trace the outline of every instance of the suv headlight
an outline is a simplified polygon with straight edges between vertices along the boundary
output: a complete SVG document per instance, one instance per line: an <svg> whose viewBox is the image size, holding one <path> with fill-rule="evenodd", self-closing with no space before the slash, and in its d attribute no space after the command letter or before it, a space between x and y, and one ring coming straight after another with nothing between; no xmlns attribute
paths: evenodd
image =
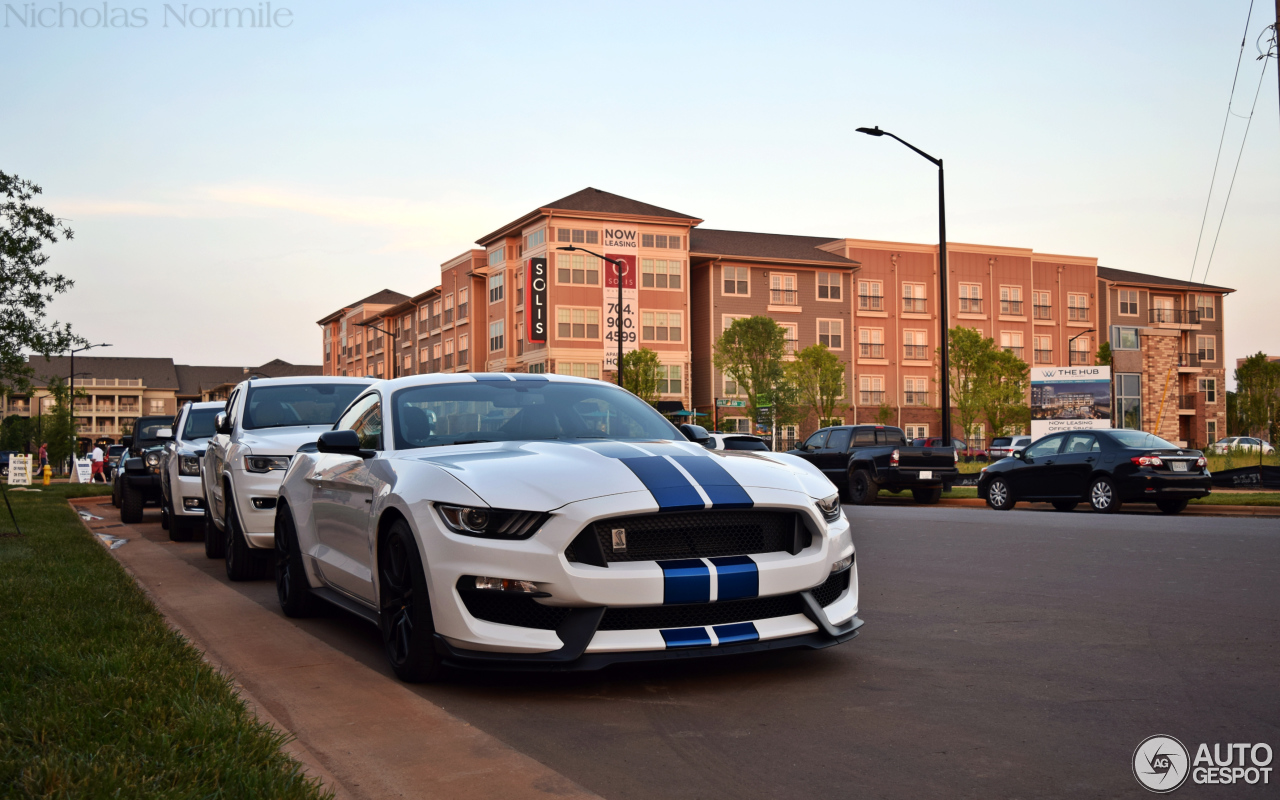
<svg viewBox="0 0 1280 800"><path fill-rule="evenodd" d="M145 454L145 464L149 467L157 467L160 462L160 454L153 452Z"/></svg>
<svg viewBox="0 0 1280 800"><path fill-rule="evenodd" d="M838 493L829 497L814 501L826 521L830 522L834 522L838 520L842 513L842 509L839 494Z"/></svg>
<svg viewBox="0 0 1280 800"><path fill-rule="evenodd" d="M179 476L200 476L200 460L198 456L182 455L179 460Z"/></svg>
<svg viewBox="0 0 1280 800"><path fill-rule="evenodd" d="M256 473L267 473L274 470L286 470L290 463L290 456L251 456L244 457L245 468L247 472Z"/></svg>
<svg viewBox="0 0 1280 800"><path fill-rule="evenodd" d="M483 538L517 540L527 539L533 535L550 515L537 512L454 506L440 504L437 509L446 526L455 533Z"/></svg>

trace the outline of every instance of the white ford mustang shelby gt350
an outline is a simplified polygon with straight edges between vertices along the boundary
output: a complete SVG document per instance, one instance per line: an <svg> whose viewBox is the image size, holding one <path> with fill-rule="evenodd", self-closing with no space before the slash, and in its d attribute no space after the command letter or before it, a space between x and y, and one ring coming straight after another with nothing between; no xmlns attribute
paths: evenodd
<svg viewBox="0 0 1280 800"><path fill-rule="evenodd" d="M852 639L858 632L858 583L851 533L834 485L810 463L785 455L748 451L709 451L699 443L707 434L695 426L675 427L635 395L600 381L541 374L454 374L410 377L374 383L349 406L335 426L293 458L280 490L275 532L277 589L285 614L303 617L327 600L379 625L393 670L405 681L433 680L446 667L535 670L596 669L615 662L695 657L786 648L822 648Z"/></svg>

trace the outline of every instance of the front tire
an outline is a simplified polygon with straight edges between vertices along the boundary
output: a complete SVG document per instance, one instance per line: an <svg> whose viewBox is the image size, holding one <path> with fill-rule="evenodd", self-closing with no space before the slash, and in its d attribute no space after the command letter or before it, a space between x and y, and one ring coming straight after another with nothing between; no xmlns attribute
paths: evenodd
<svg viewBox="0 0 1280 800"><path fill-rule="evenodd" d="M858 469L849 474L849 494L852 503L859 505L869 505L876 502L879 490L870 472L864 469Z"/></svg>
<svg viewBox="0 0 1280 800"><path fill-rule="evenodd" d="M1095 480L1089 489L1089 500L1091 508L1095 511L1101 513L1117 513L1120 509L1122 504L1114 483L1110 478L1104 476Z"/></svg>
<svg viewBox="0 0 1280 800"><path fill-rule="evenodd" d="M380 609L381 628L386 655L397 677L406 682L428 682L438 680L444 670L434 647L434 626L424 569L410 527L402 520L396 520L379 545Z"/></svg>
<svg viewBox="0 0 1280 800"><path fill-rule="evenodd" d="M1159 500L1156 505L1163 514L1174 515L1182 512L1188 506L1188 499L1171 499L1169 500Z"/></svg>
<svg viewBox="0 0 1280 800"><path fill-rule="evenodd" d="M120 488L122 482L118 479L113 480L112 503L113 506L118 509L121 507Z"/></svg>
<svg viewBox="0 0 1280 800"><path fill-rule="evenodd" d="M913 499L918 504L936 504L940 501L942 493L942 487L935 487L937 488L919 489L912 490Z"/></svg>
<svg viewBox="0 0 1280 800"><path fill-rule="evenodd" d="M283 506L277 513L275 523L275 574L277 593L281 607L286 616L293 618L304 618L316 615L320 601L311 593L303 561L295 523L287 506Z"/></svg>
<svg viewBox="0 0 1280 800"><path fill-rule="evenodd" d="M225 559L226 574L231 581L248 581L267 577L269 563L257 552L249 548L228 492L227 503L227 515L224 521Z"/></svg>
<svg viewBox="0 0 1280 800"><path fill-rule="evenodd" d="M203 519L204 534L203 539L206 557L210 559L221 559L225 557L225 538L222 532L218 530L212 518L210 511L206 508Z"/></svg>
<svg viewBox="0 0 1280 800"><path fill-rule="evenodd" d="M121 522L127 524L136 524L142 522L143 517L144 497L140 491L132 489L129 482L122 480L120 514Z"/></svg>
<svg viewBox="0 0 1280 800"><path fill-rule="evenodd" d="M986 494L986 502L993 510L1004 511L1012 509L1016 503L1011 488L1005 479L997 477L988 484Z"/></svg>
<svg viewBox="0 0 1280 800"><path fill-rule="evenodd" d="M165 507L165 517L168 522L169 539L174 542L189 542L193 539L194 526L192 521L174 513L172 502Z"/></svg>
<svg viewBox="0 0 1280 800"><path fill-rule="evenodd" d="M1054 501L1052 504L1057 511L1064 512L1069 512L1075 509L1078 505L1078 501Z"/></svg>

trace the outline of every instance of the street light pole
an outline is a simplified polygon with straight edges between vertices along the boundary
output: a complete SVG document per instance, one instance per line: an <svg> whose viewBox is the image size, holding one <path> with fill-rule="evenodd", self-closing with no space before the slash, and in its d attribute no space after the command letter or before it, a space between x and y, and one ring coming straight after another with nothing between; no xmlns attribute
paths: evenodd
<svg viewBox="0 0 1280 800"><path fill-rule="evenodd" d="M112 346L111 344L101 343L99 344L92 344L79 348L70 349L69 402L69 408L71 419L72 439L71 443L72 447L71 452L73 461L75 459L76 439L74 401L74 380L75 376L74 365L74 359L75 353L92 349L98 347L108 347Z"/></svg>
<svg viewBox="0 0 1280 800"><path fill-rule="evenodd" d="M357 326L372 328L376 331L384 333L388 338L390 342L389 353L390 373L391 378L396 378L396 360L398 357L395 346L396 338L395 334L391 333L371 322L357 322Z"/></svg>
<svg viewBox="0 0 1280 800"><path fill-rule="evenodd" d="M584 248L579 248L571 245L557 248L557 250L568 251L579 251L587 253L615 266L618 280L617 326L618 330L617 355L617 383L618 387L623 387L623 343L624 339L623 298L623 268L627 263L621 259L611 259Z"/></svg>
<svg viewBox="0 0 1280 800"><path fill-rule="evenodd" d="M935 158L893 134L877 128L860 127L856 131L873 136L888 136L896 140L938 167L939 247L939 293L941 373L940 405L942 410L941 427L941 437L944 442L951 442L951 419L949 337L949 323L947 277L947 245L945 215L944 171L942 159Z"/></svg>

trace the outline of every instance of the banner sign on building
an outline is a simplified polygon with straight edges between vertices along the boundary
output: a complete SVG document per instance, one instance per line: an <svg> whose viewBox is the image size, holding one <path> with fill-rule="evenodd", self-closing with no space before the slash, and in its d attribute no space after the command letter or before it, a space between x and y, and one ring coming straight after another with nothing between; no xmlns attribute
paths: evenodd
<svg viewBox="0 0 1280 800"><path fill-rule="evenodd" d="M527 338L530 343L543 343L547 341L548 314L547 295L548 276L547 257L537 257L529 259L526 271L527 278L526 297L526 322Z"/></svg>
<svg viewBox="0 0 1280 800"><path fill-rule="evenodd" d="M1111 388L1111 367L1084 366L1080 367L1036 367L1031 370L1031 434L1034 439L1053 433L1074 430L1112 427Z"/></svg>
<svg viewBox="0 0 1280 800"><path fill-rule="evenodd" d="M618 318L619 314L617 292L620 276L622 283L622 330L624 354L638 348L638 261L637 257L639 238L638 227L616 226L604 230L605 257L623 261L624 265L619 276L619 268L611 263L605 263L604 315L605 369L617 369L617 346L619 333Z"/></svg>
<svg viewBox="0 0 1280 800"><path fill-rule="evenodd" d="M27 486L31 485L32 455L10 455L7 481L8 485L20 485Z"/></svg>

